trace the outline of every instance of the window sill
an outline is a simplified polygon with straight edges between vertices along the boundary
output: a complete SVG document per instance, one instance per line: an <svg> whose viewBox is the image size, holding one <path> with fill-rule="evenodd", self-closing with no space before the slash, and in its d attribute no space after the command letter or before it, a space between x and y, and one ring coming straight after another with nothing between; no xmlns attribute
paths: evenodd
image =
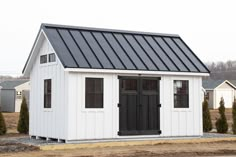
<svg viewBox="0 0 236 157"><path fill-rule="evenodd" d="M82 112L104 112L105 109L103 108L84 108L83 107Z"/></svg>
<svg viewBox="0 0 236 157"><path fill-rule="evenodd" d="M192 111L191 108L172 108L172 111L175 112L191 112Z"/></svg>
<svg viewBox="0 0 236 157"><path fill-rule="evenodd" d="M48 63L39 64L40 66L41 67L52 66L57 64L57 62L46 62Z"/></svg>
<svg viewBox="0 0 236 157"><path fill-rule="evenodd" d="M46 112L52 112L53 111L52 108L43 108L43 111Z"/></svg>

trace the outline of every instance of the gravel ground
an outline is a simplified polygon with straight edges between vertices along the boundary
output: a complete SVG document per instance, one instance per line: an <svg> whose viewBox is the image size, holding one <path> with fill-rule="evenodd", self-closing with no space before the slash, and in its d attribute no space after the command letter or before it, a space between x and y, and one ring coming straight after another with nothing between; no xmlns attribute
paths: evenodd
<svg viewBox="0 0 236 157"><path fill-rule="evenodd" d="M236 137L236 135L230 134L226 134L212 133L204 133L202 137L200 138L218 138L231 137Z"/></svg>
<svg viewBox="0 0 236 157"><path fill-rule="evenodd" d="M38 139L31 139L27 136L11 137L1 137L0 135L0 153L13 152L19 152L30 151L34 151L40 149L36 146L45 145L64 144L64 143L53 140ZM228 134L207 133L203 133L205 134L201 137L200 138L220 138L231 137L236 137L236 135ZM200 137L180 137L176 138L170 137L172 138L158 138L152 139L154 138L140 139L141 140L156 140L160 139L161 140L166 139L164 140L183 139L200 139L198 138ZM89 141L83 141L80 143L84 143ZM127 138L126 140L128 140ZM119 141L118 139L117 141Z"/></svg>
<svg viewBox="0 0 236 157"><path fill-rule="evenodd" d="M25 144L19 143L21 142L9 141L0 141L0 153L13 152L19 152L32 151L39 150L39 148L34 146L30 146Z"/></svg>
<svg viewBox="0 0 236 157"><path fill-rule="evenodd" d="M48 140L48 141L44 139L31 139L28 137L17 137L13 138L7 138L7 140L12 140L14 142L18 142L24 144L37 146L44 145L65 144L63 143L65 142L59 142L56 140ZM160 139L161 140L165 139L165 140L182 139L190 139L207 138L219 138L232 137L236 137L236 135L231 134L227 134L209 133L204 133L202 137L173 137L157 138L153 138L139 139L142 140L156 140ZM79 143L85 143L90 141L80 141ZM126 140L132 140L130 139L123 139ZM106 140L109 141L114 141L114 140ZM116 141L119 141L119 139L115 140ZM1 138L0 140L1 142ZM78 141L76 142L78 143Z"/></svg>

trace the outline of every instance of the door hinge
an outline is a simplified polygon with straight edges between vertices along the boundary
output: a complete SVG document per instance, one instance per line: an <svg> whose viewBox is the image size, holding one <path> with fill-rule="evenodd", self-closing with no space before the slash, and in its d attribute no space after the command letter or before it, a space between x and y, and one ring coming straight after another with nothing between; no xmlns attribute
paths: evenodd
<svg viewBox="0 0 236 157"><path fill-rule="evenodd" d="M161 104L157 104L158 107L161 107Z"/></svg>
<svg viewBox="0 0 236 157"><path fill-rule="evenodd" d="M116 105L119 107L121 107L121 104L119 103Z"/></svg>

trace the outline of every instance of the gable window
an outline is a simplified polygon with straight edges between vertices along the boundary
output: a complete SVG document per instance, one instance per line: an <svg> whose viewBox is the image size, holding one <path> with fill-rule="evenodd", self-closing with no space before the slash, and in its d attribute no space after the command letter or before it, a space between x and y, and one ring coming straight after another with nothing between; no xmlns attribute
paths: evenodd
<svg viewBox="0 0 236 157"><path fill-rule="evenodd" d="M22 92L21 91L17 91L16 93L16 97L17 99L21 99L22 97Z"/></svg>
<svg viewBox="0 0 236 157"><path fill-rule="evenodd" d="M51 88L52 84L51 83L51 79L48 79L44 80L44 108L51 108Z"/></svg>
<svg viewBox="0 0 236 157"><path fill-rule="evenodd" d="M174 80L174 108L189 108L189 81L187 80Z"/></svg>
<svg viewBox="0 0 236 157"><path fill-rule="evenodd" d="M103 78L86 78L85 83L86 81L85 86L86 86L85 89L85 108L103 108Z"/></svg>
<svg viewBox="0 0 236 157"><path fill-rule="evenodd" d="M47 55L44 55L40 56L40 64L48 63L47 62Z"/></svg>
<svg viewBox="0 0 236 157"><path fill-rule="evenodd" d="M55 62L56 60L56 58L55 53L51 53L50 55L49 53L49 62Z"/></svg>

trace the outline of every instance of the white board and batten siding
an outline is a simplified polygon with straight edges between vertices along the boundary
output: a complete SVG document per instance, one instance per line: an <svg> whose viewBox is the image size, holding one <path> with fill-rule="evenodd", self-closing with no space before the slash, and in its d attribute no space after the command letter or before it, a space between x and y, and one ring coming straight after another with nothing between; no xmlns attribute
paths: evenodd
<svg viewBox="0 0 236 157"><path fill-rule="evenodd" d="M70 120L68 123L68 140L75 140L79 139L83 140L90 139L99 139L122 138L152 137L169 136L202 136L202 122L201 91L201 77L191 76L186 77L184 76L156 76L152 75L151 77L161 77L160 86L160 101L162 105L160 111L160 120L162 135L129 136L118 136L119 126L119 109L117 105L119 101L119 82L117 74L102 74L80 73L72 72L69 74L68 85L69 90L68 103L68 109L69 113L68 115ZM85 109L85 77L96 77L104 79L104 108L100 109ZM185 109L175 109L173 102L173 80L189 80L189 108Z"/></svg>
<svg viewBox="0 0 236 157"><path fill-rule="evenodd" d="M51 138L62 139L66 139L67 131L66 126L68 118L66 105L67 101L67 76L68 72L64 72L64 68L60 62L57 57L56 62L47 64L40 64L40 56L46 54L54 53L53 49L45 37L43 35L43 39L41 43L41 47L37 56L30 74L30 105L31 103L30 110L30 127L29 133L31 136ZM43 96L44 90L44 79L52 79L52 109L44 109L44 94Z"/></svg>
<svg viewBox="0 0 236 157"><path fill-rule="evenodd" d="M215 109L219 107L220 105L220 101L222 96L224 99L226 109L227 108L232 108L233 100L234 102L235 93L235 89L233 87L226 83L224 83L218 87L214 89L215 98L214 103L214 107Z"/></svg>
<svg viewBox="0 0 236 157"><path fill-rule="evenodd" d="M51 138L61 139L65 139L66 141L75 140L100 139L123 138L151 137L188 136L202 136L202 119L201 90L201 76L157 75L145 75L145 77L161 77L160 84L160 101L161 105L160 112L160 128L162 132L161 135L129 136L118 136L119 126L119 109L117 105L119 102L119 83L118 74L110 73L97 73L75 72L69 72L65 70L58 58L57 58L55 63L44 64L40 64L40 56L46 54L54 53L53 49L46 38L41 42L41 47L37 56L30 74L30 82L31 86L30 93L30 129L29 133L31 136ZM85 109L85 77L96 77L104 79L104 107L100 109ZM173 80L189 80L189 108L185 109L174 109L173 86ZM52 79L52 109L44 109L43 104L44 83L44 79Z"/></svg>

